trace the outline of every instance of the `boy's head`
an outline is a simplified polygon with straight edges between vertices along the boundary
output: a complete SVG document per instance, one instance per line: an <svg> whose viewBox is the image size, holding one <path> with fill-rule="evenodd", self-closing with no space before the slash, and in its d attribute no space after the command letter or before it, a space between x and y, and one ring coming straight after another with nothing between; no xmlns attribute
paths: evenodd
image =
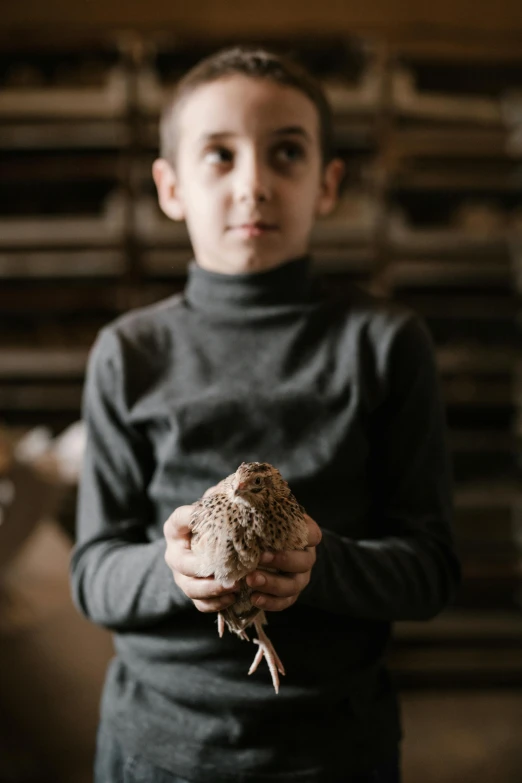
<svg viewBox="0 0 522 783"><path fill-rule="evenodd" d="M198 264L213 271L233 273L269 269L308 251L310 233L316 216L329 213L334 206L343 169L341 161L332 158L332 123L330 109L321 88L309 74L292 61L262 50L235 48L222 51L202 61L182 79L173 98L165 108L161 120L161 158L154 162L153 172L161 208L172 219L185 219Z"/></svg>

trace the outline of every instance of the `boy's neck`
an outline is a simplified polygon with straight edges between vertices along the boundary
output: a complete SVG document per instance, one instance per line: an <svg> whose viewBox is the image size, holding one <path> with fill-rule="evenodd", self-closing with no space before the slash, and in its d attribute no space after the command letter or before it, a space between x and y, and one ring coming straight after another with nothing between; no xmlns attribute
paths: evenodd
<svg viewBox="0 0 522 783"><path fill-rule="evenodd" d="M298 305L310 300L312 288L311 259L309 254L298 258L291 259L275 267L258 272L227 274L207 270L194 261L189 266L185 297L190 306L194 309L204 310L208 314L214 313L231 315L235 312L244 315L250 310L254 309L258 312L266 307L270 308L279 305Z"/></svg>
<svg viewBox="0 0 522 783"><path fill-rule="evenodd" d="M260 265L256 266L254 260L249 268L248 264L242 267L235 268L231 266L225 261L221 261L214 263L206 259L195 257L194 261L196 265L210 273L215 274L231 276L245 276L263 274L285 266L295 260L310 255L307 253L303 253L296 256L274 261L268 266Z"/></svg>

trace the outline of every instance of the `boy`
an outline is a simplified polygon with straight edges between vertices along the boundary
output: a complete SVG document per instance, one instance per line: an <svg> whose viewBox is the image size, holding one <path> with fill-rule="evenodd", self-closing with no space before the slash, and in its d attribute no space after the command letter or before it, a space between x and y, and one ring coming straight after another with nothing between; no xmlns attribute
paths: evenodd
<svg viewBox="0 0 522 783"><path fill-rule="evenodd" d="M71 563L75 602L90 619L115 631L116 656L109 669L102 702L95 781L191 781L195 783L329 783L398 782L400 729L396 699L382 660L393 620L433 618L451 599L460 575L450 533L451 494L444 426L431 344L423 326L411 313L356 292L347 298L327 296L310 272L308 248L313 221L334 207L343 166L331 154L331 120L324 96L314 81L291 62L262 51L232 49L205 60L185 77L162 119L162 155L152 168L161 207L170 218L187 222L195 257L184 294L125 316L103 330L91 354L83 405L89 440L79 498L78 539ZM220 589L212 579L197 579L188 526L192 503L244 461L267 461L278 467L309 514L309 548L304 552L285 552L265 561L278 572L259 571L248 577L256 603L269 613L269 634L288 672L276 697L267 668L260 667L250 679L246 674L255 649L231 634L218 638L214 613L234 602L234 589Z"/></svg>

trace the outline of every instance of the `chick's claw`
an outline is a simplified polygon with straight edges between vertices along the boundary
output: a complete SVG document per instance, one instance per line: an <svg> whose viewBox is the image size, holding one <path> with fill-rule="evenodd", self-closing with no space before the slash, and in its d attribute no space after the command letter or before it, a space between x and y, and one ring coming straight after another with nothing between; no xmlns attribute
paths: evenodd
<svg viewBox="0 0 522 783"><path fill-rule="evenodd" d="M275 692L279 693L279 678L278 673L285 676L285 669L273 645L264 631L262 627L262 623L257 619L254 624L259 637L258 639L253 639L253 642L259 646L257 653L248 673L249 675L256 671L257 667L264 657L267 662L272 679Z"/></svg>

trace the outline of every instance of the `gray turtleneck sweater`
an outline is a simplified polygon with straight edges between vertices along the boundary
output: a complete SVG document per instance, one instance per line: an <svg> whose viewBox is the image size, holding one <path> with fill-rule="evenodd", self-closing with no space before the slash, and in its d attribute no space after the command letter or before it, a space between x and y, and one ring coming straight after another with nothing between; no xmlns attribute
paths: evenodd
<svg viewBox="0 0 522 783"><path fill-rule="evenodd" d="M444 421L431 342L421 322L409 312L356 291L346 296L328 296L310 272L308 259L297 259L268 272L233 276L211 273L191 264L185 293L122 317L101 331L90 357L83 401L88 441L79 496L77 539L71 565L73 596L78 607L92 621L113 630L117 654L109 668L102 701L102 718L125 746L159 766L197 783L243 781L253 783L328 783L368 769L391 754L401 735L396 699L382 659L394 620L427 620L442 610L452 597L460 574L450 531L452 504ZM290 609L269 615L269 634L288 672L276 697L266 668L246 676L256 649L229 633L219 640L213 616L201 614L176 585L164 559L163 523L177 506L193 502L243 461L267 461L278 467L298 498L324 531L310 583Z"/></svg>

